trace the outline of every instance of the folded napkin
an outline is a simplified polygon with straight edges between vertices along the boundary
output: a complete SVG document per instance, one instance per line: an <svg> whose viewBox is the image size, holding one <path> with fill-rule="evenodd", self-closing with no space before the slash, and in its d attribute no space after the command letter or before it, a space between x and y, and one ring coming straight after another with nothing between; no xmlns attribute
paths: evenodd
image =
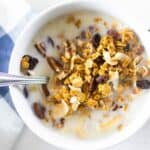
<svg viewBox="0 0 150 150"><path fill-rule="evenodd" d="M24 27L28 20L29 21L32 16L33 18L33 13L30 8L28 4L23 0L0 0L0 72L6 72L8 71L8 67L10 56L16 40L19 34ZM11 150L13 146L23 127L23 123L14 110L12 109L13 107L9 93L8 94L9 89L7 88L0 88L0 120L1 118L0 127L0 149L3 150Z"/></svg>

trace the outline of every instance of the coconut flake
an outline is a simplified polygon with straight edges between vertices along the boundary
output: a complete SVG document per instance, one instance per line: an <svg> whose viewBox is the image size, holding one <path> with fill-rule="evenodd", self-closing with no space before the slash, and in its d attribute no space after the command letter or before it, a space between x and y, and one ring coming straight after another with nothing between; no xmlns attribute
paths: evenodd
<svg viewBox="0 0 150 150"><path fill-rule="evenodd" d="M57 104L53 106L52 111L52 117L55 119L59 119L65 117L69 110L69 108L67 104L63 99L60 104Z"/></svg>
<svg viewBox="0 0 150 150"><path fill-rule="evenodd" d="M114 59L114 60L111 58L109 52L105 51L103 53L104 59L106 62L107 63L111 65L116 65L118 63L117 60Z"/></svg>
<svg viewBox="0 0 150 150"><path fill-rule="evenodd" d="M81 92L81 88L77 88L71 85L69 85L67 86L71 89L69 90Z"/></svg>
<svg viewBox="0 0 150 150"><path fill-rule="evenodd" d="M75 96L71 97L70 102L72 104L72 108L75 112L76 111L78 107L80 104L80 103L77 98L78 97Z"/></svg>

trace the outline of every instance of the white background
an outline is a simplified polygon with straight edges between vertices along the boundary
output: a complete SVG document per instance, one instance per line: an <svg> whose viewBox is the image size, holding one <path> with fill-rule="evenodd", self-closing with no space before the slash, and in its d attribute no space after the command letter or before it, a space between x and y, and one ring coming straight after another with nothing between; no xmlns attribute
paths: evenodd
<svg viewBox="0 0 150 150"><path fill-rule="evenodd" d="M135 15L133 17L143 24L143 26L145 29L146 31L149 27L150 29L150 7L149 0L110 0L110 6L112 2L120 3L120 6L124 8L125 10L129 12L130 11L134 12ZM134 135L131 137L126 141L111 148L107 149L108 150L134 150L132 149L139 150L150 150L150 121L148 121L146 125L139 131ZM24 127L23 130L20 135L17 139L13 147L13 150L58 150L58 149L52 146L47 144L41 140L27 129L28 128ZM27 0L33 9L38 12L39 11L41 11L51 5L56 2L60 1L62 0ZM6 149L1 149L1 145L0 147L0 150L4 150Z"/></svg>

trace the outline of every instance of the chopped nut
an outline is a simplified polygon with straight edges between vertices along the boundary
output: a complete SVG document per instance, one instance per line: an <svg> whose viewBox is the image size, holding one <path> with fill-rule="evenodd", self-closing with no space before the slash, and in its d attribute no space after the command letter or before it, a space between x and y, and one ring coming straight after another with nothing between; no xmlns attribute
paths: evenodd
<svg viewBox="0 0 150 150"><path fill-rule="evenodd" d="M81 24L81 20L79 19L74 22L76 23L74 23L77 28L80 28Z"/></svg>
<svg viewBox="0 0 150 150"><path fill-rule="evenodd" d="M37 43L34 45L37 51L44 57L46 56L46 48L44 43L42 42L38 42L40 43Z"/></svg>
<svg viewBox="0 0 150 150"><path fill-rule="evenodd" d="M40 104L36 102L33 104L33 109L36 116L40 119L44 119L45 117L45 107L44 107Z"/></svg>
<svg viewBox="0 0 150 150"><path fill-rule="evenodd" d="M50 95L50 93L47 87L48 86L44 84L40 87L42 87L42 90L44 94L46 97Z"/></svg>
<svg viewBox="0 0 150 150"><path fill-rule="evenodd" d="M56 72L60 72L62 67L62 65L53 57L47 57L47 61L50 67Z"/></svg>

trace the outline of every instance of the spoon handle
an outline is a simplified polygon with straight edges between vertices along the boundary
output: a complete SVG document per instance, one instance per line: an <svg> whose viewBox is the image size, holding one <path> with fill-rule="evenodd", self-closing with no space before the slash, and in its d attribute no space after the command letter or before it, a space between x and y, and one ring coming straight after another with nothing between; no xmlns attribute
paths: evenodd
<svg viewBox="0 0 150 150"><path fill-rule="evenodd" d="M8 86L13 85L18 85L33 84L44 84L48 83L49 79L47 76L37 76L33 77L29 76L22 76L12 75L5 73L1 73L0 71L0 87Z"/></svg>

